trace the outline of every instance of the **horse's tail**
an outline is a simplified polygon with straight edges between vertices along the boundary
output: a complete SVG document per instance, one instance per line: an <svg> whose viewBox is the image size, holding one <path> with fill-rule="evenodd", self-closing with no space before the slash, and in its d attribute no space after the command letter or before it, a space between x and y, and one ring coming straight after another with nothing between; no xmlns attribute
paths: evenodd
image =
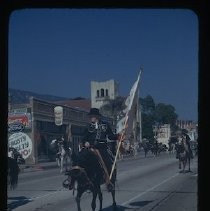
<svg viewBox="0 0 210 211"><path fill-rule="evenodd" d="M20 171L19 167L16 160L9 158L8 161L8 183L11 189L15 189L17 187L18 181L18 175Z"/></svg>

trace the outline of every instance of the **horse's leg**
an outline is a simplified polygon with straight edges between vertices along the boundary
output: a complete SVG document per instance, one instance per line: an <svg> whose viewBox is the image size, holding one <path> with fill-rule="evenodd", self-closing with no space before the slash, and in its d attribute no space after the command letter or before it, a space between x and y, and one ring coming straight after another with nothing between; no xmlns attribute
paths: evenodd
<svg viewBox="0 0 210 211"><path fill-rule="evenodd" d="M98 210L102 210L102 204L103 198L101 188L99 185L98 190L98 196L100 204L100 209Z"/></svg>
<svg viewBox="0 0 210 211"><path fill-rule="evenodd" d="M114 182L114 187L112 191L111 192L112 197L113 201L112 207L113 205L113 210L118 206L116 206L115 193L115 184Z"/></svg>
<svg viewBox="0 0 210 211"><path fill-rule="evenodd" d="M60 154L58 158L56 158L58 167L60 167Z"/></svg>
<svg viewBox="0 0 210 211"><path fill-rule="evenodd" d="M65 164L64 162L65 170L66 171L67 171L68 161L68 156L69 155L65 154L64 158Z"/></svg>
<svg viewBox="0 0 210 211"><path fill-rule="evenodd" d="M183 161L183 171L185 174L185 169L187 160L187 156Z"/></svg>
<svg viewBox="0 0 210 211"><path fill-rule="evenodd" d="M116 180L117 171L115 167L113 175L111 179L111 181L114 187L113 188L111 192L113 202L112 205L114 211L117 206L116 205L115 195L115 191L116 183L115 184Z"/></svg>
<svg viewBox="0 0 210 211"><path fill-rule="evenodd" d="M95 211L96 207L96 201L97 195L97 191L94 187L94 190L92 192L93 196L91 204L92 210L93 211Z"/></svg>
<svg viewBox="0 0 210 211"><path fill-rule="evenodd" d="M17 187L18 181L19 167L16 161L15 160L11 160L9 168L10 168L9 173L9 177L10 179L9 184L10 182L10 187L11 189L15 189Z"/></svg>
<svg viewBox="0 0 210 211"><path fill-rule="evenodd" d="M188 156L188 162L189 168L189 172L191 172L190 165L190 159L191 161L190 156Z"/></svg>
<svg viewBox="0 0 210 211"><path fill-rule="evenodd" d="M179 169L181 169L181 159L179 157Z"/></svg>
<svg viewBox="0 0 210 211"><path fill-rule="evenodd" d="M78 190L77 193L76 200L78 211L81 211L80 200L81 197L83 193L82 191Z"/></svg>
<svg viewBox="0 0 210 211"><path fill-rule="evenodd" d="M61 156L60 163L60 173L64 172L63 171L63 164L64 158L65 157Z"/></svg>

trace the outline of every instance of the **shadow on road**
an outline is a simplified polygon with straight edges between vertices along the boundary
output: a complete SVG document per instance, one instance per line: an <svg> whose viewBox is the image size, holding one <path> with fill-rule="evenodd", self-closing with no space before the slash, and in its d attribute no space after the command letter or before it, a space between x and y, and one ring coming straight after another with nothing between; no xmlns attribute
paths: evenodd
<svg viewBox="0 0 210 211"><path fill-rule="evenodd" d="M126 207L118 205L114 210L117 211L123 211L128 210L132 210L133 208ZM112 206L108 206L110 207L107 207L101 210L104 211L113 211L113 207Z"/></svg>
<svg viewBox="0 0 210 211"><path fill-rule="evenodd" d="M133 210L137 210L135 209L140 208L147 205L148 204L152 202L153 201L136 201L138 202L133 202L128 205L131 206L135 206L135 208L117 205L117 208L116 206L115 211L120 211ZM113 210L112 206L108 206L110 207L107 207L101 210L104 211L113 211Z"/></svg>
<svg viewBox="0 0 210 211"><path fill-rule="evenodd" d="M24 196L21 196L17 197L8 197L8 200L12 200L12 202L8 202L8 209L11 210L23 205L24 205L30 202L31 200L28 198Z"/></svg>
<svg viewBox="0 0 210 211"><path fill-rule="evenodd" d="M133 202L128 205L139 207L142 207L152 202L153 201L135 201L137 202Z"/></svg>

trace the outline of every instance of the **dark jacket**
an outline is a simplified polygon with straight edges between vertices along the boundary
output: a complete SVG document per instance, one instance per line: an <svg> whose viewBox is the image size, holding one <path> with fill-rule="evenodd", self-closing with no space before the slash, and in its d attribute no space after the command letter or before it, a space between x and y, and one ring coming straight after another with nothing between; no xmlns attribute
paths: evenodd
<svg viewBox="0 0 210 211"><path fill-rule="evenodd" d="M82 143L88 142L91 144L89 145L95 146L99 144L107 144L107 138L111 140L116 140L118 139L118 135L113 133L113 132L109 123L103 121L99 121L98 126L98 128L96 128L96 125L92 123L88 124L88 125L85 131L82 139Z"/></svg>

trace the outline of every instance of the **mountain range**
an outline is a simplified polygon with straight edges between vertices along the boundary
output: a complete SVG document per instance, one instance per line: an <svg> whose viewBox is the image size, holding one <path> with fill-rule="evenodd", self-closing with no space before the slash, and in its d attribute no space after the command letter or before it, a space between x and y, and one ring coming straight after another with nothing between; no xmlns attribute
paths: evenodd
<svg viewBox="0 0 210 211"><path fill-rule="evenodd" d="M10 100L11 104L22 104L29 103L29 100L31 96L32 96L39 99L46 101L54 102L57 101L69 100L70 98L61 97L57 96L42 94L38 94L34 92L29 91L25 91L16 89L9 88L9 92ZM74 100L80 99L84 99L85 98L77 97L79 98L74 98Z"/></svg>

